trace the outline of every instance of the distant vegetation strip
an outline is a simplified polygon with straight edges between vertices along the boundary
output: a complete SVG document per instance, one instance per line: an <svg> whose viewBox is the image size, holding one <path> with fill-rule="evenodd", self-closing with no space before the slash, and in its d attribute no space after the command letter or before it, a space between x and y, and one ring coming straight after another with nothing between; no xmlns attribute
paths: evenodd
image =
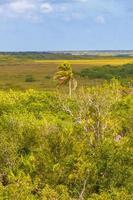
<svg viewBox="0 0 133 200"><path fill-rule="evenodd" d="M67 54L61 53L26 53L22 52L20 53L0 53L0 60L3 59L11 59L34 60L82 60L105 59L129 59L133 60L133 56L131 55L113 55L105 53L101 54L91 55L92 54L84 55L80 54L74 55L70 53L65 53Z"/></svg>
<svg viewBox="0 0 133 200"><path fill-rule="evenodd" d="M68 61L72 64L82 64L96 66L110 65L117 66L126 64L131 63L129 64L133 63L133 58L106 58L106 59L104 58L100 59L102 58L98 59L99 58L95 59L81 60L70 60ZM59 64L68 60L35 60L36 63L52 63Z"/></svg>

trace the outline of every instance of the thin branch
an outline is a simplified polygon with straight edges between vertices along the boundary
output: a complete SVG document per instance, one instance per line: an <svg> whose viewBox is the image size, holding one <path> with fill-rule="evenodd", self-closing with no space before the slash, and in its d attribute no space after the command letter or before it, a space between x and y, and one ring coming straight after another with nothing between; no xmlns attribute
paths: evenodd
<svg viewBox="0 0 133 200"><path fill-rule="evenodd" d="M83 200L84 199L83 195L84 197L84 193L86 189L87 179L87 177L84 181L83 188L79 196L78 200Z"/></svg>

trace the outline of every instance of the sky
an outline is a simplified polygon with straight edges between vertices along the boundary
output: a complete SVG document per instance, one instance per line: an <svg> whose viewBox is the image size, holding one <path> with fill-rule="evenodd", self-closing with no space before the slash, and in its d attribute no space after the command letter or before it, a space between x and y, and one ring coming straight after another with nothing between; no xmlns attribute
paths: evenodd
<svg viewBox="0 0 133 200"><path fill-rule="evenodd" d="M0 0L0 51L32 51L75 50L133 50L133 0Z"/></svg>

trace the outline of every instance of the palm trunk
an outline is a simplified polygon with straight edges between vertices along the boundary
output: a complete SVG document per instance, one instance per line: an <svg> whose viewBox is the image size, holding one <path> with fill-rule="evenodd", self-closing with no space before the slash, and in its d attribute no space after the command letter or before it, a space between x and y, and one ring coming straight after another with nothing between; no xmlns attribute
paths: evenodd
<svg viewBox="0 0 133 200"><path fill-rule="evenodd" d="M69 82L69 95L71 99L72 93L72 79L70 79Z"/></svg>

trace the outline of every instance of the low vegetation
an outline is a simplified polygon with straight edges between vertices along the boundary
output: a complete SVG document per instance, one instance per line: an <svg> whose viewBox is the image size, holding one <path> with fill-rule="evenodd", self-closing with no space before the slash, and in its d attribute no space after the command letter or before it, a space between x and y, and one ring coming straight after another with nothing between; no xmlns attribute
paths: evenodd
<svg viewBox="0 0 133 200"><path fill-rule="evenodd" d="M73 69L75 77L78 82L78 86L98 85L105 80L108 80L114 77L122 80L122 82L126 83L132 79L133 75L133 57L121 57L105 56L107 57L101 56L89 56L87 57L83 56L79 56L48 54L37 54L33 53L33 54L22 53L14 54L0 54L0 89L8 90L11 89L24 90L32 88L32 89L49 90L55 90L56 86L56 82L52 79L54 75L57 70L58 66L68 60L70 64L72 64Z"/></svg>
<svg viewBox="0 0 133 200"><path fill-rule="evenodd" d="M57 92L49 92L30 90L24 92L20 91L0 91L0 97L0 166L0 199L21 200L129 200L133 199L133 119L133 98L130 89L123 87L118 81L114 80L109 83L105 83L101 85L75 91L70 98Z"/></svg>

